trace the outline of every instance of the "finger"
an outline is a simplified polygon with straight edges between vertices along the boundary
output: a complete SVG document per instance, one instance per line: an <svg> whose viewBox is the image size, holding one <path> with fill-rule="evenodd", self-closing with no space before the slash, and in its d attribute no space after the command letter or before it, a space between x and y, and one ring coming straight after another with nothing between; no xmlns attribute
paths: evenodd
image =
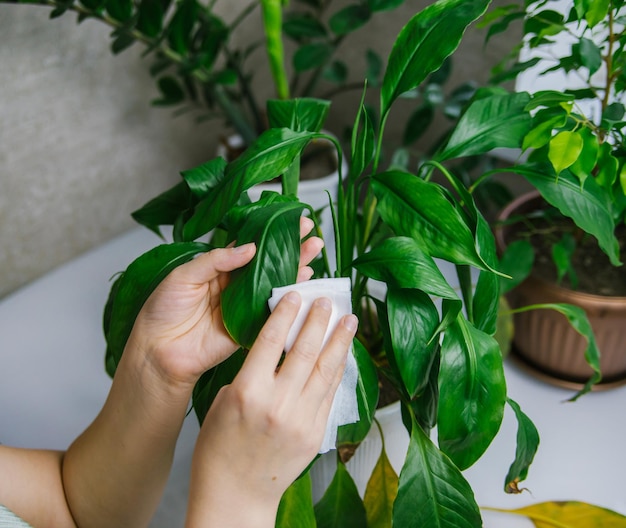
<svg viewBox="0 0 626 528"><path fill-rule="evenodd" d="M308 280L313 276L314 272L312 268L308 266L303 266L305 267L300 267L298 271L296 282L303 282Z"/></svg>
<svg viewBox="0 0 626 528"><path fill-rule="evenodd" d="M332 302L326 297L317 299L313 302L304 322L296 338L292 347L281 366L276 382L283 385L287 393L295 397L300 395L319 357L332 310Z"/></svg>
<svg viewBox="0 0 626 528"><path fill-rule="evenodd" d="M282 298L262 328L250 351L240 372L244 376L251 376L251 380L261 372L273 376L283 352L289 331L298 313L301 303L301 298L298 292L290 291Z"/></svg>
<svg viewBox="0 0 626 528"><path fill-rule="evenodd" d="M210 281L223 272L229 272L241 267L248 263L254 257L257 248L253 242L236 247L222 248L214 249L208 252L199 254L196 258L178 267L175 271L182 280L194 284L200 284Z"/></svg>
<svg viewBox="0 0 626 528"><path fill-rule="evenodd" d="M300 216L300 238L304 238L311 232L315 225L314 221L310 218L305 216Z"/></svg>
<svg viewBox="0 0 626 528"><path fill-rule="evenodd" d="M325 244L322 239L318 237L312 237L304 241L301 245L299 266L304 266L308 265L320 252Z"/></svg>
<svg viewBox="0 0 626 528"><path fill-rule="evenodd" d="M303 391L303 395L314 405L321 406L325 401L329 408L340 381L358 324L357 318L350 313L341 319L315 365Z"/></svg>

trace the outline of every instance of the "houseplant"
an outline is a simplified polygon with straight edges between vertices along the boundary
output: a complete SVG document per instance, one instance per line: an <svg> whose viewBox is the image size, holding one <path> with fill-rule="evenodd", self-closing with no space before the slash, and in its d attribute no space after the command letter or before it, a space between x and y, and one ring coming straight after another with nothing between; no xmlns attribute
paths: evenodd
<svg viewBox="0 0 626 528"><path fill-rule="evenodd" d="M259 74L259 65L268 65L276 97L285 99L291 96L306 97L326 92L336 94L353 87L349 82L349 68L337 53L347 36L365 25L373 16L400 6L404 0L382 0L341 8L327 0L287 4L274 0L251 1L228 5L212 2L205 4L193 0L171 1L144 0L135 2L131 0L2 0L8 3L18 3L50 7L50 18L56 18L68 13L76 13L78 22L95 20L111 28L110 46L112 53L118 54L132 46L141 45L160 94L152 103L158 106L169 106L181 111L195 111L198 120L221 119L249 144L268 126L264 114L266 93L256 91L255 79ZM263 32L251 37L243 24L260 16ZM374 52L368 51L362 67L379 60ZM287 38L292 45L285 48Z"/></svg>
<svg viewBox="0 0 626 528"><path fill-rule="evenodd" d="M624 135L624 66L623 55L626 36L622 22L626 9L622 1L562 4L542 1L513 5L495 11L489 35L502 31L514 20L523 19L523 41L516 46L508 60L498 67L496 81L513 78L534 68L539 84L546 77L565 88L564 92L546 91L535 93L529 107L534 113L532 127L522 143L529 153L527 161L509 169L527 179L540 195L529 195L505 210L501 218L507 221L497 229L500 249L510 244L506 262L516 263L508 272L521 278L532 272L531 277L508 295L514 307L533 302L558 302L561 298L580 306L589 314L602 355L595 374L582 358L584 347L562 317L545 312L523 312L515 316L517 352L534 366L561 382L583 382L593 374L597 382L600 371L608 385L626 379L626 356L623 352L624 333L623 320L626 315L626 281L620 259L626 249L626 191Z"/></svg>
<svg viewBox="0 0 626 528"><path fill-rule="evenodd" d="M390 526L392 521L399 526L481 526L480 511L461 472L480 458L497 433L507 402L519 421L517 454L505 478L505 491L517 492L519 482L525 479L539 441L536 430L517 404L507 397L500 347L494 338L501 280L493 235L468 190L444 165L458 158L485 153L496 147L518 147L531 126L528 94L511 94L496 90L480 90L443 147L414 174L401 170L380 168L385 125L399 96L421 84L457 48L466 28L486 10L489 0L439 0L416 14L400 33L388 58L380 93L380 122L376 127L362 99L352 130L348 174L337 179L337 202L333 204L334 228L335 267L323 256L315 267L319 276L351 277L354 309L362 324L353 348L359 369L358 395L361 421L341 428L337 443L341 456L335 477L323 498L313 507L308 471L284 494L277 524L289 527L289 519L297 518L300 526ZM273 287L294 283L300 243L296 220L304 211L316 215L293 194L267 193L252 203L244 192L255 184L280 176L286 179L308 141L323 136L336 145L339 158L344 155L336 139L316 131L325 101L295 99L272 104L267 111L275 126L265 132L234 162L217 158L183 174L183 182L149 202L135 218L158 233L161 225L172 225L174 242L157 247L138 258L115 280L105 312L108 371L113 373L138 310L156 284L175 266L212 247L255 240L258 252L251 265L234 274L221 302L226 326L242 348L227 361L201 376L194 394L194 408L201 421L218 389L232 379L268 313L267 302ZM401 401L403 422L410 433L409 449L399 478L390 468L384 448L362 501L343 462L373 426L374 411L379 395L379 378L387 380ZM461 296L442 275L441 261L457 271ZM383 298L371 296L371 280L383 282L387 290ZM446 189L431 178L438 170L451 184ZM437 425L438 442L430 440L430 431ZM587 319L575 313L582 329ZM197 241L208 234L211 243ZM439 309L431 299L442 299Z"/></svg>

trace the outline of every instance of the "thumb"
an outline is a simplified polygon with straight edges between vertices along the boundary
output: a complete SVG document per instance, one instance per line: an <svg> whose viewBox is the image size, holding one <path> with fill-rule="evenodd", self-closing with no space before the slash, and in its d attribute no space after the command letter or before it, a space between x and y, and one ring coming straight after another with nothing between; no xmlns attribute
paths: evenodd
<svg viewBox="0 0 626 528"><path fill-rule="evenodd" d="M204 283L213 279L223 272L230 272L247 264L252 259L256 252L256 245L253 243L248 243L240 246L214 249L205 253L200 253L197 257L178 268L181 279L191 283Z"/></svg>

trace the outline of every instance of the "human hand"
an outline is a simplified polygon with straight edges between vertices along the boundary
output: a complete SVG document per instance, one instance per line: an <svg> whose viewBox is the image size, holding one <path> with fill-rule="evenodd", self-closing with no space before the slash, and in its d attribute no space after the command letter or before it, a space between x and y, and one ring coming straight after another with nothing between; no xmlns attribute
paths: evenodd
<svg viewBox="0 0 626 528"><path fill-rule="evenodd" d="M282 494L312 460L321 445L334 395L341 380L346 359L357 325L354 315L343 316L323 350L322 344L332 309L330 300L323 298L315 301L293 346L277 371L289 330L301 304L299 293L290 292L281 300L261 331L234 381L220 390L206 416L197 441L193 460L187 526L214 526L229 527L274 526L276 512Z"/></svg>
<svg viewBox="0 0 626 528"><path fill-rule="evenodd" d="M256 249L253 243L241 246L212 250L173 270L159 285L145 303L137 318L126 347L127 351L138 356L141 363L152 366L160 379L176 384L182 383L186 387L192 387L202 373L221 362L236 350L236 345L224 328L220 304L221 293L228 283L230 272L247 264L254 256ZM300 265L297 281L308 280L313 272L307 265L321 250L323 243L319 237L311 237L301 244ZM309 218L301 217L300 230L302 239L310 232L314 224Z"/></svg>

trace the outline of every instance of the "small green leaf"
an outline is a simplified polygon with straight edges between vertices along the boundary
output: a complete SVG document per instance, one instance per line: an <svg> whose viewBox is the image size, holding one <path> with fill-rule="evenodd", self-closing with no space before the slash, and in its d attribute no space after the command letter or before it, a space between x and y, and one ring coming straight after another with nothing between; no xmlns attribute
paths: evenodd
<svg viewBox="0 0 626 528"><path fill-rule="evenodd" d="M284 34L296 41L300 41L307 38L324 38L328 35L325 26L316 18L309 14L302 14L292 13L285 16L285 20L282 27Z"/></svg>
<svg viewBox="0 0 626 528"><path fill-rule="evenodd" d="M185 94L184 90L176 78L169 76L163 76L156 82L161 93L161 98L153 100L151 103L156 106L167 106L181 103L185 98Z"/></svg>
<svg viewBox="0 0 626 528"><path fill-rule="evenodd" d="M549 143L548 157L552 164L557 175L558 175L565 169L571 166L578 158L583 148L583 139L578 132L570 131L562 131L552 138Z"/></svg>
<svg viewBox="0 0 626 528"><path fill-rule="evenodd" d="M275 527L278 528L292 528L296 523L298 527L305 528L316 528L316 523L312 499L312 487L310 474L307 472L293 483L285 492L282 497L279 505Z"/></svg>
<svg viewBox="0 0 626 528"><path fill-rule="evenodd" d="M353 4L344 8L332 15L329 21L329 25L332 31L337 35L345 35L354 31L367 23L371 15L370 11L367 6L360 4Z"/></svg>
<svg viewBox="0 0 626 528"><path fill-rule="evenodd" d="M366 524L366 515L364 506L357 489L355 483L342 462L338 459L336 473L328 488L321 499L314 507L315 515L317 522L317 528L363 528Z"/></svg>
<svg viewBox="0 0 626 528"><path fill-rule="evenodd" d="M149 37L154 38L159 35L163 28L163 22L165 14L162 1L160 0L141 0L138 9L138 21L137 19L136 29Z"/></svg>
<svg viewBox="0 0 626 528"><path fill-rule="evenodd" d="M392 520L393 503L397 495L398 489L398 477L389 460L383 445L381 453L368 481L364 496L364 505L366 513L367 523L367 528L387 528L391 526Z"/></svg>
<svg viewBox="0 0 626 528"><path fill-rule="evenodd" d="M381 11L386 11L394 9L403 4L405 0L367 0L369 8L372 12Z"/></svg>
<svg viewBox="0 0 626 528"><path fill-rule="evenodd" d="M552 246L552 258L557 270L557 284L560 284L567 273L569 275L570 283L573 290L577 289L577 277L574 269L572 265L572 257L576 247L576 243L574 238L571 233L565 233L561 239Z"/></svg>
<svg viewBox="0 0 626 528"><path fill-rule="evenodd" d="M267 101L267 110L270 127L275 128L281 128L285 127L298 132L320 132L328 114L330 107L330 102L326 100L311 98L297 98L286 100L271 99Z"/></svg>
<svg viewBox="0 0 626 528"><path fill-rule="evenodd" d="M372 160L375 147L375 136L374 127L369 114L365 106L362 103L358 112L352 132L351 145L351 150L352 156L349 168L349 179L352 183L360 176Z"/></svg>
<svg viewBox="0 0 626 528"><path fill-rule="evenodd" d="M106 0L105 7L109 15L116 20L122 22L126 22L132 17L133 13L133 4L132 0Z"/></svg>
<svg viewBox="0 0 626 528"><path fill-rule="evenodd" d="M524 414L519 405L514 401L507 398L507 402L514 412L518 423L516 452L514 461L511 465L506 476L504 489L506 493L520 493L518 486L520 482L526 479L529 468L533 460L538 448L540 440L538 432L535 426L528 416Z"/></svg>
<svg viewBox="0 0 626 528"><path fill-rule="evenodd" d="M293 65L295 70L300 73L312 69L324 66L329 61L332 56L334 49L332 46L326 43L312 43L300 47L293 55Z"/></svg>
<svg viewBox="0 0 626 528"><path fill-rule="evenodd" d="M600 68L602 64L602 53L600 49L592 40L585 38L581 38L580 41L572 46L573 53L578 53L582 65L588 69L590 76L597 72Z"/></svg>
<svg viewBox="0 0 626 528"><path fill-rule="evenodd" d="M501 278L501 293L506 293L522 283L531 273L534 262L535 253L531 244L528 240L522 239L511 242L512 243L508 244L501 258L499 267L502 272L510 276L511 279Z"/></svg>
<svg viewBox="0 0 626 528"><path fill-rule="evenodd" d="M434 118L435 112L433 105L429 103L424 103L415 109L409 117L403 135L402 142L403 146L409 146L422 136L427 130Z"/></svg>

